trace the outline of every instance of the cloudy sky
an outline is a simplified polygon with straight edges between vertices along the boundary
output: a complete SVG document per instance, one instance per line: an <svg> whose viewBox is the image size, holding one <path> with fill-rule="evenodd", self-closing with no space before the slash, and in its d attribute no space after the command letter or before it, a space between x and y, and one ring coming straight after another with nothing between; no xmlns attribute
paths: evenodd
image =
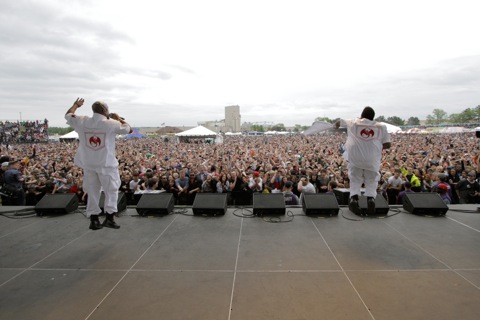
<svg viewBox="0 0 480 320"><path fill-rule="evenodd" d="M409 0L399 1L377 0L313 1L251 0L234 1L222 0L141 0L129 1L107 0L0 0L0 120L49 119L51 126L66 126L63 115L77 97L84 97L87 103L77 113L90 115L92 102L102 100L134 126L159 126L163 123L174 126L194 126L199 121L224 119L224 106L240 105L242 121L310 125L316 117L345 118L357 116L366 104L375 108L376 115L425 118L437 107L450 114L480 105L480 43L478 39L480 3L476 0Z"/></svg>

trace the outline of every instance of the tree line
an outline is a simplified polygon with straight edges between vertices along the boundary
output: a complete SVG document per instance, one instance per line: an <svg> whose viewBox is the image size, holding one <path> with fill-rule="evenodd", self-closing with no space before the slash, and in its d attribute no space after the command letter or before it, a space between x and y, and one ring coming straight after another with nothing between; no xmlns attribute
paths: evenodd
<svg viewBox="0 0 480 320"><path fill-rule="evenodd" d="M452 113L449 116L445 110L438 108L434 109L431 114L427 115L426 124L430 125L453 124L480 123L480 105L473 108L468 108L459 113ZM382 115L375 118L376 121L383 122L398 126L416 126L420 125L420 118L412 116L405 120L397 116L386 117ZM266 127L263 125L259 125L255 124L251 126L251 130L259 132L274 131L288 131L283 123L279 123L272 126ZM48 127L48 134L51 135L58 134L63 135L73 130L72 128ZM295 124L293 131L298 132L304 131L310 127L310 125L305 125ZM325 117L317 117L314 121L322 121L334 124L333 123L339 119L338 118L332 119Z"/></svg>
<svg viewBox="0 0 480 320"><path fill-rule="evenodd" d="M459 113L452 113L449 116L445 110L438 108L434 109L431 114L427 115L426 122L427 125L454 124L466 124L470 123L475 124L480 123L480 105L473 108L468 108ZM386 117L382 115L375 118L376 121L383 122L398 126L417 126L421 124L419 118L412 116L405 120L397 116ZM252 131L264 132L269 130L276 131L287 131L283 123L280 123L266 129L263 125L252 125ZM314 121L320 121L327 122L332 124L338 120L338 118L332 119L325 117L317 117ZM293 129L294 132L300 132L309 128L311 126L307 126L296 124Z"/></svg>
<svg viewBox="0 0 480 320"><path fill-rule="evenodd" d="M459 113L452 113L449 116L445 110L438 108L434 109L431 114L427 115L426 124L432 125L449 124L459 124L476 123L480 123L480 104L474 108L468 108ZM398 126L413 126L420 125L420 119L417 117L410 117L406 120L403 119L397 116L386 117L382 115L374 119L377 121L384 122ZM324 121L332 123L338 119L330 119L326 117L317 117L314 121Z"/></svg>

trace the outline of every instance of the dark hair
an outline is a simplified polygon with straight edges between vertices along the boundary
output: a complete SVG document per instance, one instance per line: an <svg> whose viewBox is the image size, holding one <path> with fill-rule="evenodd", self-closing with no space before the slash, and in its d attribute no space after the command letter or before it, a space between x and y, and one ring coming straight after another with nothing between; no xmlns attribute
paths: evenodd
<svg viewBox="0 0 480 320"><path fill-rule="evenodd" d="M365 118L370 120L373 121L375 116L375 112L372 107L367 106L367 108L366 106L362 112L361 117L361 118Z"/></svg>
<svg viewBox="0 0 480 320"><path fill-rule="evenodd" d="M146 171L144 175L147 180L153 177L154 175L152 171Z"/></svg>
<svg viewBox="0 0 480 320"><path fill-rule="evenodd" d="M147 183L148 185L148 187L154 187L155 185L158 181L156 178L150 178Z"/></svg>

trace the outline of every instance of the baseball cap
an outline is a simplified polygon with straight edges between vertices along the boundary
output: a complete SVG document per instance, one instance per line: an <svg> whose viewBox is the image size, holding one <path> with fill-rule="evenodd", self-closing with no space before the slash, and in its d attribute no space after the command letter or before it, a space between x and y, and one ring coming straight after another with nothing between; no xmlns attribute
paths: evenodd
<svg viewBox="0 0 480 320"><path fill-rule="evenodd" d="M437 186L437 188L442 190L444 191L448 191L448 186L444 183L439 183Z"/></svg>

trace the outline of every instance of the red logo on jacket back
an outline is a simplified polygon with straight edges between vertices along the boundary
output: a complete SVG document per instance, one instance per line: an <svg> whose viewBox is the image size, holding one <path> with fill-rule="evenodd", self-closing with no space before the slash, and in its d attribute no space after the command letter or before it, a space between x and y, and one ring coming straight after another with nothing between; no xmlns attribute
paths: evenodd
<svg viewBox="0 0 480 320"><path fill-rule="evenodd" d="M364 138L370 138L375 136L375 132L370 128L365 128L360 131L360 135Z"/></svg>
<svg viewBox="0 0 480 320"><path fill-rule="evenodd" d="M106 133L102 132L85 132L85 146L90 149L95 150L99 150L104 148L105 147L106 137Z"/></svg>
<svg viewBox="0 0 480 320"><path fill-rule="evenodd" d="M98 136L91 136L89 140L90 145L95 148L99 146L100 146L102 141L101 140Z"/></svg>

